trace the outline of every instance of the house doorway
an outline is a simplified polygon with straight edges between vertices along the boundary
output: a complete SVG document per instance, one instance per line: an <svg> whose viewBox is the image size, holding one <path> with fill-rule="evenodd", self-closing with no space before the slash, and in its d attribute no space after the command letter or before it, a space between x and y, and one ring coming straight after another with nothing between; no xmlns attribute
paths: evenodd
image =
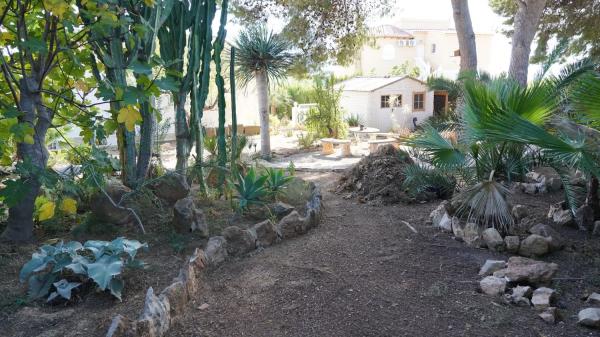
<svg viewBox="0 0 600 337"><path fill-rule="evenodd" d="M445 91L434 91L434 103L433 110L434 116L439 116L443 115L447 112L448 104L448 93Z"/></svg>

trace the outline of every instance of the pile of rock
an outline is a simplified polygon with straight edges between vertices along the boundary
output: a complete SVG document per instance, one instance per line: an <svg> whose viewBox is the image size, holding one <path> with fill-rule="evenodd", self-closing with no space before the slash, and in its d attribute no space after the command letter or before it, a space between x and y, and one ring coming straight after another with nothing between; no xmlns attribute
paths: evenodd
<svg viewBox="0 0 600 337"><path fill-rule="evenodd" d="M450 215L449 209L450 205L447 201L443 201L436 209L431 212L430 217L433 226L445 231L453 233L456 239L464 242L469 246L481 248L487 248L494 251L503 251L528 257L542 256L550 252L562 249L565 244L561 237L555 229L550 226L543 224L538 224L528 229L528 233L524 233L520 236L516 235L508 235L502 236L500 232L494 228L488 228L484 229L476 223L469 223L463 224L458 217ZM522 205L515 205L512 210L512 215L517 223L527 216L527 209Z"/></svg>
<svg viewBox="0 0 600 337"><path fill-rule="evenodd" d="M557 295L553 289L545 287L551 283L552 279L558 268L555 263L548 263L527 258L515 256L510 258L507 262L500 260L487 260L480 270L479 275L484 277L480 282L480 288L483 293L492 296L501 296L508 302L518 306L532 307L538 311L541 318L548 323L555 323L559 316L558 309L554 305Z"/></svg>
<svg viewBox="0 0 600 337"><path fill-rule="evenodd" d="M526 174L526 182L518 182L513 185L515 189L527 194L541 194L554 191L559 191L563 185L559 174L553 168L547 167L539 167Z"/></svg>

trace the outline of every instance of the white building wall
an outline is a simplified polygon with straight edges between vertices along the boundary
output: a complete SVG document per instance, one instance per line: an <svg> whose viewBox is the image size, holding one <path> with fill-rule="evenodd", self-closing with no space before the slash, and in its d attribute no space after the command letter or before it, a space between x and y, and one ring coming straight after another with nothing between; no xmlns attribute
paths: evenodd
<svg viewBox="0 0 600 337"><path fill-rule="evenodd" d="M417 124L421 124L433 115L433 99L434 95L433 91L428 91L427 86L418 81L407 78L371 92L344 91L341 100L341 105L345 110L347 114L357 114L362 124L368 127L374 127L379 129L383 132L387 132L405 128L413 129L413 118L417 117ZM402 107L381 108L381 95L390 95L392 100L396 95L402 95ZM413 94L418 92L425 92L425 102L423 111L413 111Z"/></svg>

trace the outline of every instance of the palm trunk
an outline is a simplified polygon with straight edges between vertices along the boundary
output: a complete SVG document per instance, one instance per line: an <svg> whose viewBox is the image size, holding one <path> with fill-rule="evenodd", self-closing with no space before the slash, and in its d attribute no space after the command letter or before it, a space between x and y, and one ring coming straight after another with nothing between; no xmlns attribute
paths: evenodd
<svg viewBox="0 0 600 337"><path fill-rule="evenodd" d="M527 84L529 60L531 49L531 44L535 36L540 19L546 4L546 0L517 0L519 7L514 20L514 32L512 38L512 50L509 71L510 76L523 86Z"/></svg>
<svg viewBox="0 0 600 337"><path fill-rule="evenodd" d="M269 104L267 74L263 71L257 71L255 75L256 85L258 97L258 102L260 121L261 143L261 157L266 160L270 159L271 155L270 139L269 130L269 115L268 110Z"/></svg>
<svg viewBox="0 0 600 337"><path fill-rule="evenodd" d="M48 153L45 143L45 139L47 131L51 124L52 115L42 104L42 98L38 86L38 82L34 77L31 77L20 80L20 105L23 115L20 120L21 123L26 123L30 125L34 125L34 144L20 143L17 144L17 155L20 160L26 160L37 169L42 170L46 169L48 158ZM33 213L35 200L39 193L41 185L37 174L34 173L28 176L22 176L21 181L27 188L26 193L17 205L9 208L9 214L6 228L2 234L2 238L10 241L19 242L24 242L31 241L33 236Z"/></svg>
<svg viewBox="0 0 600 337"><path fill-rule="evenodd" d="M598 179L596 176L592 176L588 184L588 189L587 193L586 204L592 208L594 213L594 219L600 219L600 199L598 193L598 189L600 188L600 184Z"/></svg>
<svg viewBox="0 0 600 337"><path fill-rule="evenodd" d="M469 71L477 71L477 59L475 35L472 26L468 4L468 0L452 0L453 15L458 38L461 61L460 62L460 72Z"/></svg>

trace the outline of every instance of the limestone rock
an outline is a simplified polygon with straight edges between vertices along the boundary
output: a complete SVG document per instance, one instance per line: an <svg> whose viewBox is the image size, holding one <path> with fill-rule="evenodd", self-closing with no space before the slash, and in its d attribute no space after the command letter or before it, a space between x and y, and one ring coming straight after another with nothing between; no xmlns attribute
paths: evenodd
<svg viewBox="0 0 600 337"><path fill-rule="evenodd" d="M595 221L594 223L594 227L592 233L595 236L600 236L600 221Z"/></svg>
<svg viewBox="0 0 600 337"><path fill-rule="evenodd" d="M540 287L533 292L531 301L533 305L536 309L545 309L551 306L553 299L554 301L555 292L553 289L545 287Z"/></svg>
<svg viewBox="0 0 600 337"><path fill-rule="evenodd" d="M437 227L449 232L452 231L452 224L451 219L446 209L447 201L444 201L435 209L430 213L430 218L432 222L433 227Z"/></svg>
<svg viewBox="0 0 600 337"><path fill-rule="evenodd" d="M580 230L592 230L594 225L594 212L591 206L587 205L583 205L575 211L575 222Z"/></svg>
<svg viewBox="0 0 600 337"><path fill-rule="evenodd" d="M174 205L179 200L188 196L190 190L190 186L187 182L185 175L177 173L169 173L152 181L147 185L149 189L151 189L156 196L170 205Z"/></svg>
<svg viewBox="0 0 600 337"><path fill-rule="evenodd" d="M222 234L225 239L227 243L226 247L228 254L233 256L240 255L253 251L256 247L256 237L252 231L248 230L242 229L236 226L231 226L224 229Z"/></svg>
<svg viewBox="0 0 600 337"><path fill-rule="evenodd" d="M495 272L493 275L497 277L506 277L510 283L525 283L535 285L540 285L550 283L558 269L558 265L554 263L548 263L531 259L518 256L514 256L509 258L506 268Z"/></svg>
<svg viewBox="0 0 600 337"><path fill-rule="evenodd" d="M219 264L227 259L226 239L222 236L214 236L210 238L205 249L205 254L209 263L213 265Z"/></svg>
<svg viewBox="0 0 600 337"><path fill-rule="evenodd" d="M548 179L546 182L547 189L550 191L558 191L561 189L562 185L562 180L559 178L561 177L555 177Z"/></svg>
<svg viewBox="0 0 600 337"><path fill-rule="evenodd" d="M463 229L463 239L465 243L469 246L474 247L481 247L483 243L482 238L481 240L480 230L479 226L475 223L467 223Z"/></svg>
<svg viewBox="0 0 600 337"><path fill-rule="evenodd" d="M506 261L500 260L486 260L484 264L481 268L479 272L480 277L481 276L487 276L491 275L496 271L502 269L506 267Z"/></svg>
<svg viewBox="0 0 600 337"><path fill-rule="evenodd" d="M452 230L453 234L457 240L462 241L464 241L464 227L460 222L459 218L455 217L453 217L451 222Z"/></svg>
<svg viewBox="0 0 600 337"><path fill-rule="evenodd" d="M531 234L525 239L520 243L519 254L524 256L531 257L546 255L549 251L549 246L548 239L542 236L535 234Z"/></svg>
<svg viewBox="0 0 600 337"><path fill-rule="evenodd" d="M581 310L578 314L578 323L585 326L595 328L600 328L600 308L588 308Z"/></svg>
<svg viewBox="0 0 600 337"><path fill-rule="evenodd" d="M205 216L201 209L197 209L195 205L192 197L187 197L176 201L173 210L174 215L173 220L173 225L176 231L180 233L186 233L192 231L198 231L202 237L209 237L209 231Z"/></svg>
<svg viewBox="0 0 600 337"><path fill-rule="evenodd" d="M278 218L284 217L285 216L292 212L295 208L295 207L286 203L282 202L276 202L269 207L270 211Z"/></svg>
<svg viewBox="0 0 600 337"><path fill-rule="evenodd" d="M528 210L526 206L517 204L519 205L516 205L512 207L511 213L516 222L518 222L522 219L528 216Z"/></svg>
<svg viewBox="0 0 600 337"><path fill-rule="evenodd" d="M154 295L153 287L149 287L147 292L144 305L144 310L137 322L137 333L142 336L163 336L168 331L170 324L170 306L168 300L163 301Z"/></svg>
<svg viewBox="0 0 600 337"><path fill-rule="evenodd" d="M575 222L573 218L572 214L570 210L561 210L555 212L552 219L554 223L560 226L571 226L576 223Z"/></svg>
<svg viewBox="0 0 600 337"><path fill-rule="evenodd" d="M505 292L506 288L506 283L507 283L505 278L492 276L488 276L480 281L480 287L483 293L487 294L492 296L501 295Z"/></svg>
<svg viewBox="0 0 600 337"><path fill-rule="evenodd" d="M136 332L137 328L136 326L136 322L125 317L119 314L113 318L113 319L106 335L106 337L136 337L138 336Z"/></svg>
<svg viewBox="0 0 600 337"><path fill-rule="evenodd" d="M531 305L530 300L530 299L532 295L532 288L528 286L518 286L514 288L513 287L510 297L509 296L510 301L516 305L521 306L525 306L527 307Z"/></svg>
<svg viewBox="0 0 600 337"><path fill-rule="evenodd" d="M506 236L504 239L505 244L507 252L512 253L517 253L519 249L520 245L520 240L518 236Z"/></svg>
<svg viewBox="0 0 600 337"><path fill-rule="evenodd" d="M167 298L169 303L170 309L170 316L175 317L180 315L186 310L186 306L189 299L187 291L185 285L182 281L178 280L167 287L162 291L159 297L160 299Z"/></svg>
<svg viewBox="0 0 600 337"><path fill-rule="evenodd" d="M482 232L482 236L483 240L488 248L491 250L496 251L500 251L504 250L504 241L502 237L498 231L494 228L487 228Z"/></svg>
<svg viewBox="0 0 600 337"><path fill-rule="evenodd" d="M277 234L276 229L272 222L267 220L253 225L251 229L254 233L256 237L256 245L260 247L266 247L271 245L275 243L277 239Z"/></svg>
<svg viewBox="0 0 600 337"><path fill-rule="evenodd" d="M542 236L548 239L548 246L551 251L556 251L562 249L564 246L564 242L561 237L561 236L555 229L550 226L543 224L537 224L529 229L529 233Z"/></svg>
<svg viewBox="0 0 600 337"><path fill-rule="evenodd" d="M284 218L280 220L276 227L279 236L284 239L290 238L305 233L308 229L310 224L309 219L306 219L300 216L298 212L294 210Z"/></svg>
<svg viewBox="0 0 600 337"><path fill-rule="evenodd" d="M595 293L593 293L587 297L586 302L587 303L593 305L600 305L600 294L593 292Z"/></svg>
<svg viewBox="0 0 600 337"><path fill-rule="evenodd" d="M550 191L556 191L560 190L562 183L559 174L553 168L549 167L539 167L526 174L527 179L532 182L543 183L546 189Z"/></svg>
<svg viewBox="0 0 600 337"><path fill-rule="evenodd" d="M98 192L93 195L90 201L90 209L95 219L99 221L111 224L122 225L127 223L133 220L133 214L128 210L122 207L115 206L110 200L111 199L115 204L119 204L124 196L132 191L132 190L124 185L120 181L114 180L110 180L106 185L104 189L106 193ZM110 199L106 195L110 196Z"/></svg>
<svg viewBox="0 0 600 337"><path fill-rule="evenodd" d="M558 319L558 311L556 307L548 307L542 312L538 315L541 318L546 322L550 324L555 324L557 319Z"/></svg>

